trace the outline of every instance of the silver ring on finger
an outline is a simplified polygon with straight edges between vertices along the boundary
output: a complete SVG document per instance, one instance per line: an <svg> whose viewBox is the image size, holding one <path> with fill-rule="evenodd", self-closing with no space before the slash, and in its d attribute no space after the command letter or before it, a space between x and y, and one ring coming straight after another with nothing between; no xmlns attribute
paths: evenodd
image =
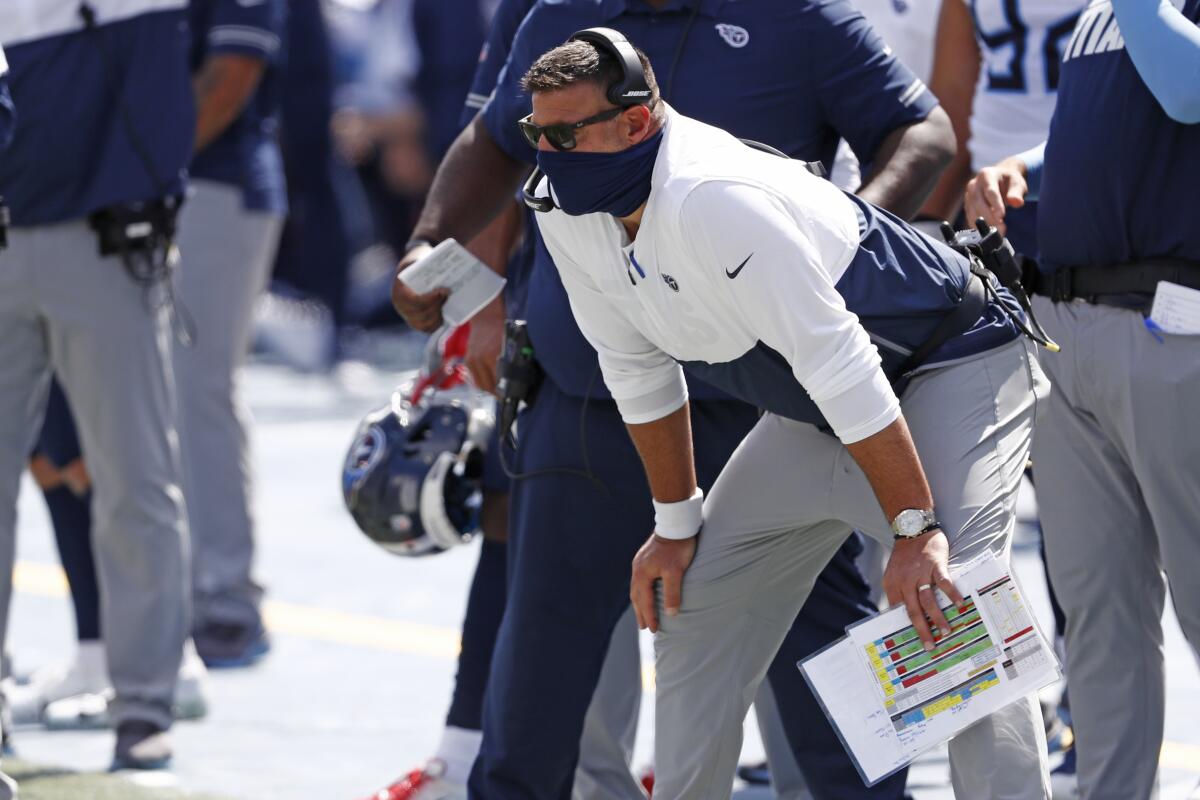
<svg viewBox="0 0 1200 800"><path fill-rule="evenodd" d="M917 587L919 592L925 590L932 589L932 584L925 583L927 584L922 584Z"/></svg>

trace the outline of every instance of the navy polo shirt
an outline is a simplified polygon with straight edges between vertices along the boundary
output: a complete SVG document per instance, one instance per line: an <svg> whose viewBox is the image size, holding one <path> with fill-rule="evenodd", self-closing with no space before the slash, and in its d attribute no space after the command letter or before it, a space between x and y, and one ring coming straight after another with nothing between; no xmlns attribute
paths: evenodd
<svg viewBox="0 0 1200 800"><path fill-rule="evenodd" d="M641 0L541 0L521 24L495 92L483 110L485 124L502 149L515 158L533 164L536 154L517 129L516 121L530 113L530 102L519 81L538 56L567 40L576 30L603 25L620 31L650 57L662 94L678 112L775 147L794 157L831 165L839 138L846 138L862 163L868 164L886 136L896 128L924 119L938 103L920 80L896 59L849 0L673 0L657 10ZM563 391L578 395L608 396L597 374L597 356L576 325L556 269L540 241L528 289L526 316L539 360ZM699 399L725 396L692 382L691 393Z"/></svg>
<svg viewBox="0 0 1200 800"><path fill-rule="evenodd" d="M168 193L182 193L186 167L191 155L195 122L188 59L189 40L185 0L91 0L99 26L85 31L83 21L73 13L74 5L33 0L5 0L0 5L0 35L10 66L10 90L21 119L9 149L0 161L0 190L11 210L14 226L42 225L83 218L91 212L116 204L153 199Z"/></svg>
<svg viewBox="0 0 1200 800"><path fill-rule="evenodd" d="M501 0L493 15L488 33L478 57L478 63L459 120L459 129L467 127L489 99L497 83L501 71L507 61L511 46L522 22L538 0Z"/></svg>
<svg viewBox="0 0 1200 800"><path fill-rule="evenodd" d="M1038 209L1038 236L1042 270L1054 271L1065 266L1108 265L1153 258L1176 258L1200 262L1200 226L1196 225L1197 188L1200 184L1200 124L1186 125L1170 119L1140 77L1125 48L1110 2L1103 0L1086 7L1064 52L1056 108L1049 131ZM1191 21L1200 21L1200 0L1186 0L1181 11Z"/></svg>
<svg viewBox="0 0 1200 800"><path fill-rule="evenodd" d="M194 73L209 56L223 54L240 55L263 61L265 68L255 92L237 119L193 159L191 170L192 176L237 186L242 190L245 208L281 214L287 210L285 179L278 139L279 70L286 19L286 0L191 0L192 45L191 64Z"/></svg>

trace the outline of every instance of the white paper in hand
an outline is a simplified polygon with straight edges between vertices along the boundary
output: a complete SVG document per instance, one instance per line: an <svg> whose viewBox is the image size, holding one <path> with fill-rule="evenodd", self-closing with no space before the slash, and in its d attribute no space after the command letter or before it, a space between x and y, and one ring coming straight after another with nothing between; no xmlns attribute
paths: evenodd
<svg viewBox="0 0 1200 800"><path fill-rule="evenodd" d="M913 760L919 754L948 739L982 717L1023 698L1058 678L1058 665L1052 650L1040 633L1022 591L1006 565L988 553L955 571L954 580L966 601L960 610L938 591L938 600L952 627L950 635L939 635L934 650L925 652L903 606L897 606L849 627L848 636L801 662L800 667L867 785L873 785Z"/></svg>
<svg viewBox="0 0 1200 800"><path fill-rule="evenodd" d="M469 320L502 291L507 281L495 273L452 238L439 244L427 255L400 273L398 278L416 293L425 294L440 288L449 289L450 293L442 309L443 318L448 325L457 326Z"/></svg>

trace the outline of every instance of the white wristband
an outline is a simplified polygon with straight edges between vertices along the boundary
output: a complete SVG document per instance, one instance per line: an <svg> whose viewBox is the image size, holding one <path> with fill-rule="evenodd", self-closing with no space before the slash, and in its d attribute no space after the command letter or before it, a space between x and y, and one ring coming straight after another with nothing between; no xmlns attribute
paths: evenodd
<svg viewBox="0 0 1200 800"><path fill-rule="evenodd" d="M655 510L655 532L661 539L680 540L691 538L699 532L702 523L703 491L698 487L689 499L671 503L663 503L656 500L652 502Z"/></svg>

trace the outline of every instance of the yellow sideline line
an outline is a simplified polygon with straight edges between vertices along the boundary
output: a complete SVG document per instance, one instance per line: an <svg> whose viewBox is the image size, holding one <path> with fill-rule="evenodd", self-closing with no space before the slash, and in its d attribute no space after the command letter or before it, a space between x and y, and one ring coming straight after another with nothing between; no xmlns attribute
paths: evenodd
<svg viewBox="0 0 1200 800"><path fill-rule="evenodd" d="M268 600L262 607L266 623L271 632L378 650L450 659L455 658L460 650L460 631L435 626ZM68 595L68 587L61 566L20 560L14 568L14 588L19 592L45 597L61 597Z"/></svg>
<svg viewBox="0 0 1200 800"><path fill-rule="evenodd" d="M320 641L385 651L449 659L456 658L462 644L459 630L391 619L337 611L276 601L265 601L263 610L267 627L274 633L292 635ZM14 588L19 592L42 597L66 597L70 591L60 565L18 560L14 570ZM655 673L653 664L645 661L642 665L642 683L647 692L654 689Z"/></svg>
<svg viewBox="0 0 1200 800"><path fill-rule="evenodd" d="M460 634L458 630L386 618L330 610L309 606L267 600L264 604L264 615L269 629L276 633L377 650L449 659L457 657L460 647ZM66 597L68 586L60 565L18 560L14 570L14 587L18 592L43 597ZM1163 768L1200 773L1200 745L1168 741L1163 744L1160 763ZM653 664L642 664L643 687L653 690L655 676Z"/></svg>

